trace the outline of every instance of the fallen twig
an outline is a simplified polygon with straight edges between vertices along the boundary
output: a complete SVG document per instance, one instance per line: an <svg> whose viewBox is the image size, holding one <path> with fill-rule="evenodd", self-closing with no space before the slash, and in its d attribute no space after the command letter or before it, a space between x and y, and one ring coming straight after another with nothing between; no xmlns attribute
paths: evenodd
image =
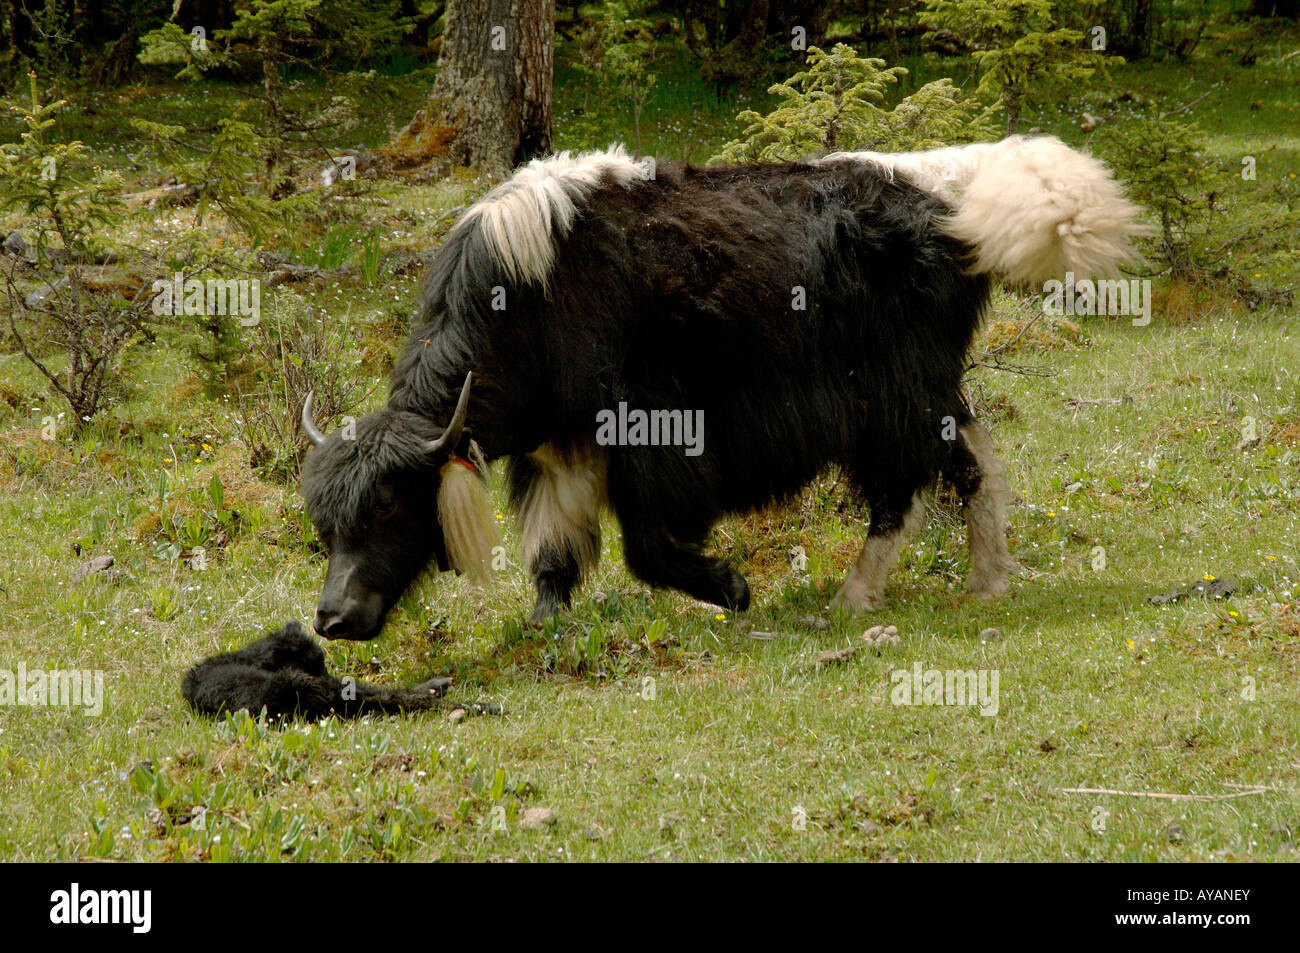
<svg viewBox="0 0 1300 953"><path fill-rule="evenodd" d="M1061 793L1092 794L1099 794L1173 800L1199 801L1208 802L1221 801L1266 793L1272 789L1266 786L1254 786L1246 789L1226 794L1210 795L1185 794L1139 791L1131 791L1097 788L1060 788Z"/></svg>

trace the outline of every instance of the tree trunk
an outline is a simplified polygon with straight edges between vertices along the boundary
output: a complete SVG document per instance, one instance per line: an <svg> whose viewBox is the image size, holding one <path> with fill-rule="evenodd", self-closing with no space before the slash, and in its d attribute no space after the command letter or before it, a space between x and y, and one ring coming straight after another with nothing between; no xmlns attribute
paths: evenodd
<svg viewBox="0 0 1300 953"><path fill-rule="evenodd" d="M280 167L283 161L284 149L284 137L287 126L286 117L282 101L282 86L280 72L282 41L279 36L267 36L261 40L260 49L266 113L265 122L267 132L268 146L265 161L264 192L271 197L279 197L282 178Z"/></svg>
<svg viewBox="0 0 1300 953"><path fill-rule="evenodd" d="M1278 17L1294 19L1300 16L1300 3L1295 0L1252 0L1247 12L1248 17Z"/></svg>
<svg viewBox="0 0 1300 953"><path fill-rule="evenodd" d="M525 159L551 151L551 131L555 0L448 0L445 29L437 76L427 104L391 144L391 151L423 159L443 157L446 162L500 176Z"/></svg>
<svg viewBox="0 0 1300 953"><path fill-rule="evenodd" d="M1151 40L1151 0L1136 0L1131 28L1134 51L1137 58L1145 58L1150 54Z"/></svg>
<svg viewBox="0 0 1300 953"><path fill-rule="evenodd" d="M13 57L29 57L33 54L32 41L32 28L30 16L19 0L4 0L4 13L8 28L8 37L9 49L0 53L0 61L5 61Z"/></svg>

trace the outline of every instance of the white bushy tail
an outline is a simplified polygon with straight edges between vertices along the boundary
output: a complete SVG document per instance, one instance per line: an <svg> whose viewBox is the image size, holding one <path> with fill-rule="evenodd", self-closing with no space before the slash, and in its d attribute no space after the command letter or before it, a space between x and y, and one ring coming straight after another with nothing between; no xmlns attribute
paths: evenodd
<svg viewBox="0 0 1300 953"><path fill-rule="evenodd" d="M1050 278L1063 279L1068 271L1081 278L1113 273L1120 264L1140 259L1130 241L1150 230L1142 221L1142 210L1126 198L1123 189L1102 162L1069 147L1053 136L1013 136L996 143L979 143L912 153L839 153L827 159L850 157L903 173L919 187L944 197L956 210L941 223L944 231L975 249L974 271L1002 277L1015 285L1040 286Z"/></svg>

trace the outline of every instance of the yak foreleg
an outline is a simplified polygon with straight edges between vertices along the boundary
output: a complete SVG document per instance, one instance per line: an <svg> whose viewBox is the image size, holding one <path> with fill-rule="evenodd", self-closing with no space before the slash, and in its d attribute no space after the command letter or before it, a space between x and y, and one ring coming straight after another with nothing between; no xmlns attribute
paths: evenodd
<svg viewBox="0 0 1300 953"><path fill-rule="evenodd" d="M543 543L531 561L530 568L536 590L536 601L531 619L532 623L541 623L569 605L572 592L582 580L582 568L570 550L562 552L549 543Z"/></svg>
<svg viewBox="0 0 1300 953"><path fill-rule="evenodd" d="M599 512L604 495L605 472L603 459L557 453L548 445L529 455L511 460L510 477L511 496L520 517L525 559L538 594L531 621L540 623L568 605L573 591L599 560L601 545Z"/></svg>
<svg viewBox="0 0 1300 953"><path fill-rule="evenodd" d="M694 549L680 546L659 527L639 527L629 524L626 517L623 521L625 554L628 567L637 576L651 585L678 589L700 600L737 611L747 610L750 600L749 588L744 576L722 560L708 556Z"/></svg>

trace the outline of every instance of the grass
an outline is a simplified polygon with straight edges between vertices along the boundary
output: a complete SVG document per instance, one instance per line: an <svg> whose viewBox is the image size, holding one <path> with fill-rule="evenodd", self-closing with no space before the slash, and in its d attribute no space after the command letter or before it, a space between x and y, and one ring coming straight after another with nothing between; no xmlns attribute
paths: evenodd
<svg viewBox="0 0 1300 953"><path fill-rule="evenodd" d="M623 570L617 526L607 522L602 566L561 621L541 632L521 626L532 603L511 522L501 522L510 564L487 593L450 579L425 579L403 602L377 643L326 646L332 670L392 684L452 673L459 695L503 701L508 714L453 723L439 714L273 728L241 714L217 723L192 716L178 695L181 673L201 657L245 643L286 618L309 616L325 567L292 488L258 479L235 437L233 400L206 398L174 341L128 354L130 390L111 414L76 438L57 422L54 442L41 439L42 419L60 410L19 355L0 355L0 518L9 529L0 557L0 666L102 670L108 695L99 718L64 709L0 706L0 859L379 860L472 859L1294 860L1300 763L1300 378L1294 306L1244 311L1229 294L1158 283L1152 324L1081 318L1076 331L1027 335L1016 360L1054 365L1050 379L979 370L971 382L1012 472L1011 550L1025 570L1005 601L963 600L964 532L951 499L939 497L890 580L888 606L862 620L832 615L823 608L857 551L868 515L827 475L791 505L720 524L715 543L747 571L755 601L746 619L642 586ZM1231 166L1244 148L1269 157L1224 215L1226 232L1291 203L1300 147L1285 122L1297 61L1256 69L1270 93L1227 83L1201 105L1213 153ZM388 226L295 237L322 264L373 262L375 234L389 247L424 248L442 232L424 220L466 201L465 187L382 184ZM662 82L646 149L702 159L730 135L729 118L681 69ZM327 320L348 321L379 354L399 346L391 316L413 306L418 279L381 277L302 291ZM923 668L997 671L999 710L891 704L892 672ZM1123 69L1118 85L1189 100L1234 70L1208 48L1193 70L1161 64ZM1244 239L1233 259L1267 288L1294 287L1295 234ZM1237 581L1231 598L1152 606L1147 597L1212 575ZM856 645L871 624L897 625L901 642L818 666L821 652ZM1244 784L1269 790L1229 800L1186 801L1062 792L1077 787L1205 795L1238 794ZM558 146L595 144L627 123L611 109L578 137L561 121ZM80 561L110 552L121 575L70 580ZM995 341L1024 306L999 297L987 334ZM99 128L78 133L106 156L129 148ZM528 831L517 820L536 806L554 810L555 824ZM560 84L556 115L574 108L575 86ZM168 98L122 92L143 110ZM1073 106L1045 116L1067 132ZM203 544L206 569L185 556Z"/></svg>

